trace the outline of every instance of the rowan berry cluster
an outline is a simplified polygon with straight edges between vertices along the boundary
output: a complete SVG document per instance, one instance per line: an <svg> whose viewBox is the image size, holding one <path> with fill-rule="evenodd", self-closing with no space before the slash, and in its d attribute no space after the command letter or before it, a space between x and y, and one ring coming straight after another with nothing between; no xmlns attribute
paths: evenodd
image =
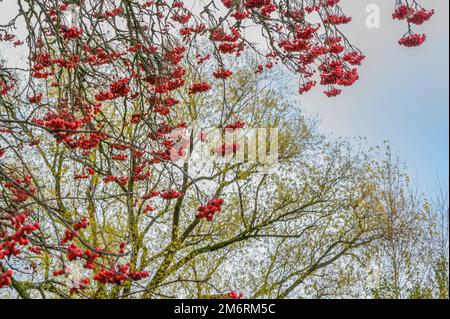
<svg viewBox="0 0 450 319"><path fill-rule="evenodd" d="M104 284L108 283L111 284L121 284L127 280L134 280L136 281L144 279L148 277L149 273L144 271L142 272L129 272L130 265L121 265L116 268L110 269L102 268L98 273L94 275L93 280L97 281Z"/></svg>
<svg viewBox="0 0 450 319"><path fill-rule="evenodd" d="M0 260L13 257L22 254L22 249L20 248L26 246L30 243L29 236L41 228L39 223L27 223L29 216L26 214L10 214L1 212L0 215ZM12 285L13 270L9 269L4 272L0 268L0 288ZM38 251L36 247L34 250ZM32 248L30 248L31 252Z"/></svg>
<svg viewBox="0 0 450 319"><path fill-rule="evenodd" d="M215 216L216 213L221 211L224 200L221 198L216 198L211 200L207 203L207 204L198 208L198 213L196 217L198 219L205 219L210 222L214 220Z"/></svg>

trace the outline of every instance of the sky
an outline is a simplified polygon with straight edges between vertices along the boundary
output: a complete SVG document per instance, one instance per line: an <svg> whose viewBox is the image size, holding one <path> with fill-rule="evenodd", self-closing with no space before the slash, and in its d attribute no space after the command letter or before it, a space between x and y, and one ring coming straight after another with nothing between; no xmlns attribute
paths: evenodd
<svg viewBox="0 0 450 319"><path fill-rule="evenodd" d="M428 41L420 48L403 48L397 43L407 29L402 22L392 20L393 0L340 0L345 12L353 17L353 22L344 28L353 42L368 56L360 70L360 81L352 87L345 89L343 95L330 99L322 95L322 90L316 90L299 98L302 108L309 114L316 114L321 118L320 131L338 137L365 137L369 145L381 145L385 140L389 141L393 151L402 160L406 162L410 176L424 192L430 191L438 177L448 188L449 168L449 32L449 0L427 0L419 1L427 7L436 9L436 15L428 23L415 28L416 32L428 34ZM380 29L367 29L365 22L367 17L366 8L370 4L377 4L380 9Z"/></svg>
<svg viewBox="0 0 450 319"><path fill-rule="evenodd" d="M417 33L425 33L429 36L427 42L419 48L405 48L398 45L398 41L407 29L405 23L392 20L393 4L395 0L341 0L341 4L347 14L353 17L352 23L341 28L348 36L367 56L364 64L360 70L360 81L355 85L346 89L341 96L331 99L325 97L320 89L314 90L306 95L299 97L298 101L307 114L316 115L321 119L320 132L338 137L366 137L368 145L381 145L385 141L389 141L394 153L406 162L411 178L426 192L431 188L438 177L448 188L449 168L449 70L449 0L420 0L428 9L435 8L436 14L432 20L416 28ZM373 4L380 8L380 28L368 29L366 23L367 16L366 7ZM2 13L0 23L5 23L16 11L15 2L10 1L1 3ZM7 55L12 63L18 62L19 57L11 52L2 52ZM203 0L192 0L192 6L198 6ZM191 0L184 0L187 5Z"/></svg>

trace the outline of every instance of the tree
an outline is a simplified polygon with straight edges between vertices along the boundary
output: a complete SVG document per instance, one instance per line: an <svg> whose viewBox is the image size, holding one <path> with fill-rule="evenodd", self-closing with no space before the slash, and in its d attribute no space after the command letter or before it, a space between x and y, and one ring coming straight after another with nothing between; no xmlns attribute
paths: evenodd
<svg viewBox="0 0 450 319"><path fill-rule="evenodd" d="M281 1L257 0L212 2L190 11L181 1L53 1L18 0L16 17L0 28L0 39L16 46L26 46L29 58L25 66L9 67L5 61L0 69L0 182L2 194L0 202L0 288L12 287L13 292L23 298L38 297L150 298L159 297L240 297L234 290L241 287L251 297L289 297L302 295L316 286L313 278L341 259L359 259L358 249L382 237L383 231L378 222L379 212L370 206L379 183L368 154L356 152L345 142L327 140L316 133L313 127L271 82L274 66L281 63L300 76L300 94L314 87L316 72L329 97L342 93L340 87L352 85L358 78L356 68L365 57L338 28L352 19L344 15L337 1ZM246 127L280 127L279 167L269 174L264 164L227 163L184 161L183 157L202 146L220 158L238 152L239 144L220 141L215 147L185 128L197 122L239 134ZM410 25L420 25L434 14L412 1L397 1L394 18L408 22L408 33L399 41L402 46L419 46L426 36L414 34ZM242 263L246 271L228 268L257 246L270 257L246 258ZM244 33L254 23L267 42L264 48L255 45ZM27 30L25 42L12 35L15 27ZM224 272L233 274L237 280L229 284ZM258 276L250 271L258 260Z"/></svg>
<svg viewBox="0 0 450 319"><path fill-rule="evenodd" d="M381 282L380 286L372 290L375 297L382 298L399 298L428 299L433 298L448 299L448 201L448 197L442 186L436 186L431 197L431 201L423 196L415 194L414 188L409 185L408 177L390 173L391 176L395 181L389 189L384 191L383 198L388 224L388 236L384 238L378 247L376 257L377 263L381 268L380 278ZM389 230L396 224L396 228L402 230L394 232ZM394 163L390 161L385 163L390 167Z"/></svg>

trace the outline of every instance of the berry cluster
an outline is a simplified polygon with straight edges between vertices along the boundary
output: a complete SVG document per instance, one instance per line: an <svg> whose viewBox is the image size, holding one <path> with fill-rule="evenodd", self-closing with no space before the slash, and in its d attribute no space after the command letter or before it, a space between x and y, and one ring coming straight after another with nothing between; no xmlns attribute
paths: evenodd
<svg viewBox="0 0 450 319"><path fill-rule="evenodd" d="M47 128L55 136L57 143L63 143L72 149L79 148L86 150L89 150L97 146L101 141L106 139L106 136L102 132L83 133L83 134L76 132L85 126L90 124L94 114L90 114L80 119L78 119L72 114L62 110L61 114L57 114L52 112L48 113L43 119L32 118L33 123Z"/></svg>
<svg viewBox="0 0 450 319"><path fill-rule="evenodd" d="M1 219L8 223L14 231L8 235L8 231L4 230L0 233L0 239L2 239L2 242L0 242L0 260L6 257L15 256L19 255L22 251L17 246L25 246L29 244L28 236L41 227L39 223L24 224L29 217L25 214L21 214L17 216L7 216Z"/></svg>
<svg viewBox="0 0 450 319"><path fill-rule="evenodd" d="M149 273L144 271L142 272L129 272L129 265L119 265L116 270L115 268L110 269L102 268L98 273L94 275L93 279L98 282L104 284L108 283L111 284L121 284L127 280L135 280L135 281L144 279L148 277Z"/></svg>
<svg viewBox="0 0 450 319"><path fill-rule="evenodd" d="M244 294L242 293L240 293L233 291L228 293L228 297L231 299L239 299L243 298Z"/></svg>
<svg viewBox="0 0 450 319"><path fill-rule="evenodd" d="M196 217L198 219L205 219L210 222L214 220L216 212L220 212L222 209L221 205L222 206L224 202L225 201L221 198L216 198L212 200L210 200L206 205L198 207L198 213Z"/></svg>
<svg viewBox="0 0 450 319"><path fill-rule="evenodd" d="M213 73L213 75L215 78L222 79L226 79L233 75L233 72L231 70L227 70L221 69Z"/></svg>
<svg viewBox="0 0 450 319"><path fill-rule="evenodd" d="M230 124L229 124L225 126L224 127L225 130L234 130L232 131L237 130L243 128L245 125L245 123L241 121L237 121L237 122Z"/></svg>
<svg viewBox="0 0 450 319"><path fill-rule="evenodd" d="M399 44L408 47L416 47L421 45L425 42L427 38L425 34L416 34L412 32L411 27L412 24L417 25L421 25L430 19L435 14L435 10L427 10L416 5L416 7L411 6L408 2L402 3L404 1L400 1L395 10L392 16L394 20L395 19L407 22L409 27L409 31L403 38L399 40Z"/></svg>
<svg viewBox="0 0 450 319"><path fill-rule="evenodd" d="M14 178L14 182L7 182L3 184L3 187L11 192L12 197L12 201L16 203L22 203L29 199L37 190L31 186L32 184L31 176L28 175L23 178Z"/></svg>
<svg viewBox="0 0 450 319"><path fill-rule="evenodd" d="M5 81L1 80L0 81L0 95L4 96L5 95L11 90L14 88L14 83L9 83L8 85Z"/></svg>
<svg viewBox="0 0 450 319"><path fill-rule="evenodd" d="M98 15L98 18L101 19L103 18L104 19L112 18L121 15L123 13L123 9L121 8L114 8L114 9L107 11Z"/></svg>
<svg viewBox="0 0 450 319"><path fill-rule="evenodd" d="M189 90L190 95L191 94L195 94L209 91L211 89L211 85L209 83L203 82L201 83L196 83L191 86Z"/></svg>
<svg viewBox="0 0 450 319"><path fill-rule="evenodd" d="M408 47L416 47L421 45L425 42L427 37L426 36L425 34L419 35L421 34L411 34L413 35L408 35L399 40L399 44Z"/></svg>
<svg viewBox="0 0 450 319"><path fill-rule="evenodd" d="M219 156L224 157L227 155L235 154L239 149L240 147L240 145L236 143L229 144L223 143L223 144L215 148L214 152Z"/></svg>
<svg viewBox="0 0 450 319"><path fill-rule="evenodd" d="M130 78L126 77L118 80L110 84L110 89L106 92L102 91L98 93L95 97L97 101L101 101L112 100L121 97L126 97L129 93L131 90L130 85L129 87Z"/></svg>
<svg viewBox="0 0 450 319"><path fill-rule="evenodd" d="M179 198L183 196L184 194L180 192L176 191L167 191L165 192L161 192L160 195L161 198L166 200L170 200Z"/></svg>
<svg viewBox="0 0 450 319"><path fill-rule="evenodd" d="M66 41L79 38L83 34L83 30L79 28L75 27L70 27L63 25L59 29L61 34Z"/></svg>
<svg viewBox="0 0 450 319"><path fill-rule="evenodd" d="M11 286L12 283L12 279L13 271L10 269L9 268L6 272L2 273L0 273L0 289L4 287L6 287Z"/></svg>

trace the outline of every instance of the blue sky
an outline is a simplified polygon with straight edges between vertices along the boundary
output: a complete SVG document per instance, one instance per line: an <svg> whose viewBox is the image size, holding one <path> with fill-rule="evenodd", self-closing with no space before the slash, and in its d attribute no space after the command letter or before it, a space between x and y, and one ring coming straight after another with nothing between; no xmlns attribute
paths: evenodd
<svg viewBox="0 0 450 319"><path fill-rule="evenodd" d="M415 28L417 32L428 34L429 38L422 48L403 48L396 43L405 31L405 26L400 22L393 21L391 17L393 5L393 0L342 0L342 5L354 18L353 23L346 30L354 41L368 56L360 72L361 79L357 85L344 91L343 95L334 99L328 99L317 92L300 97L303 109L308 113L317 113L321 119L320 130L333 136L366 137L370 145L381 145L385 139L389 141L394 152L407 163L411 178L420 184L423 191L428 191L437 176L447 184L449 174L449 73L449 47L448 20L449 2L445 0L433 0L421 1L428 8L436 8L436 16L428 24ZM381 23L379 29L368 29L365 25L366 14L365 9L367 4L379 4L381 11Z"/></svg>

